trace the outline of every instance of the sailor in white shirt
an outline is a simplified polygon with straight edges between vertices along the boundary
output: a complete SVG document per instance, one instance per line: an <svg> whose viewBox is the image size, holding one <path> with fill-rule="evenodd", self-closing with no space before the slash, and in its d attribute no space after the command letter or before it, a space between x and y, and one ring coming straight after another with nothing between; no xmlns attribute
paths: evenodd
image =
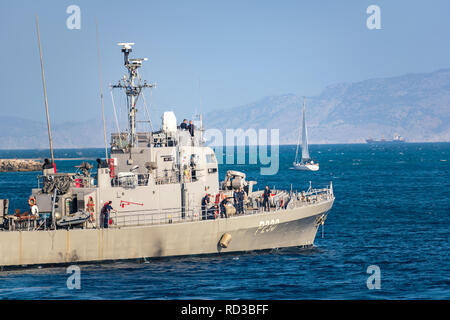
<svg viewBox="0 0 450 320"><path fill-rule="evenodd" d="M39 217L39 210L37 205L35 203L31 208L31 214L37 218Z"/></svg>

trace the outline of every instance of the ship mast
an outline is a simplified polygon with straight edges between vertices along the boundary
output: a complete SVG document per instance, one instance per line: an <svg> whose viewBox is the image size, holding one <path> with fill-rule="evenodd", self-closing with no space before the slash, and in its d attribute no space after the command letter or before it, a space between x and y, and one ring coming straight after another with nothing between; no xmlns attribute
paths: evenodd
<svg viewBox="0 0 450 320"><path fill-rule="evenodd" d="M122 80L119 81L117 85L112 85L111 88L120 88L124 89L127 97L128 117L128 147L137 147L136 118L137 111L136 106L139 97L143 88L151 88L155 86L152 84L147 84L147 82L135 84L136 77L138 76L137 69L142 66L142 62L147 60L147 58L143 58L129 59L129 53L132 52L132 47L135 43L118 43L119 46L122 46L122 51L124 54L124 64L128 71L128 76L125 75Z"/></svg>
<svg viewBox="0 0 450 320"><path fill-rule="evenodd" d="M54 169L54 173L56 173L56 168L54 160L54 156L52 138L51 131L49 114L47 97L45 79L43 60L42 49L40 39L39 25L38 21L38 17L36 15L36 25L38 41L40 56L41 70L43 87L44 99L45 103L46 113L48 132L49 141L51 157L52 164Z"/></svg>
<svg viewBox="0 0 450 320"><path fill-rule="evenodd" d="M100 56L100 49L98 35L98 28L97 19L96 22L96 32L97 52L99 71L99 76L100 92L102 111L103 129L104 133L105 151L105 158L108 163L108 150L106 133L105 114L104 110L103 93L102 78L102 74Z"/></svg>

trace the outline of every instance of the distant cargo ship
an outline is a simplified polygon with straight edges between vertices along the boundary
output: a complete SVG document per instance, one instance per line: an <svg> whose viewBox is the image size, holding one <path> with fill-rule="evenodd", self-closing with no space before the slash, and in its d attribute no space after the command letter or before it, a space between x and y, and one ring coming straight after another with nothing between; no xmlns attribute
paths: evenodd
<svg viewBox="0 0 450 320"><path fill-rule="evenodd" d="M395 135L393 139L391 140L387 140L383 138L379 140L373 139L372 138L366 139L366 143L371 144L383 144L400 143L404 143L405 141L404 137L403 137L399 135Z"/></svg>

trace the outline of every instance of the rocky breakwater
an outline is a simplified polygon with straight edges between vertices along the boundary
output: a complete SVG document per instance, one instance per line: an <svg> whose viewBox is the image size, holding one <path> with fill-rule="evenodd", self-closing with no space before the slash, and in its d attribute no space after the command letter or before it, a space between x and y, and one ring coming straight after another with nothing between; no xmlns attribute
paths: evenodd
<svg viewBox="0 0 450 320"><path fill-rule="evenodd" d="M37 171L42 170L42 163L38 161L29 159L0 159L0 172L16 172L33 171Z"/></svg>

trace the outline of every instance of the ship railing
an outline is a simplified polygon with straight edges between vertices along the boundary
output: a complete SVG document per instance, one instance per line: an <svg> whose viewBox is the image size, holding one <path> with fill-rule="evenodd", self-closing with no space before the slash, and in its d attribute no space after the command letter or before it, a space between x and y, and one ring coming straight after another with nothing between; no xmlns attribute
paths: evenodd
<svg viewBox="0 0 450 320"><path fill-rule="evenodd" d="M334 198L332 186L330 185L325 188L315 189L310 188L307 192L296 192L292 193L292 199L295 206L299 207L322 202L330 200Z"/></svg>
<svg viewBox="0 0 450 320"><path fill-rule="evenodd" d="M138 226L149 225L167 224L198 221L212 219L212 215L210 214L203 217L202 207L194 207L192 208L187 208L183 210L179 208L169 208L160 210L156 209L152 210L143 210L123 211L111 212L112 223L110 227L114 228ZM244 215L260 213L264 212L262 207L256 210L250 209L245 210ZM216 212L214 219L220 219L220 213ZM236 214L228 214L228 219L239 215ZM281 210L282 208L278 207L276 208L272 208L272 212L276 210Z"/></svg>
<svg viewBox="0 0 450 320"><path fill-rule="evenodd" d="M155 209L151 210L146 209L140 210L111 212L112 226L117 228L124 227L150 225L167 224L189 222L205 220L213 217L210 215L203 216L201 206L196 207L178 208ZM244 206L244 214L228 214L228 218L246 215L258 214L282 211L298 207L302 207L327 201L334 197L330 188L324 188L322 189L313 189L309 192L299 193L291 193L287 202L275 201L271 201L270 211L266 211L261 201L255 199L251 199L250 203ZM220 213L216 211L215 219L220 219Z"/></svg>
<svg viewBox="0 0 450 320"><path fill-rule="evenodd" d="M111 186L116 187L133 188L137 186L147 186L150 178L150 174L146 174L136 173L137 174L121 177L117 176L111 180ZM159 185L164 184L170 184L179 183L180 181L178 172L174 172L174 174L168 175L159 176L155 178L155 184Z"/></svg>
<svg viewBox="0 0 450 320"><path fill-rule="evenodd" d="M149 178L149 174L134 174L130 173L129 175L125 176L116 176L112 179L111 180L111 185L112 187L116 187L133 188L137 186L146 186L148 183Z"/></svg>
<svg viewBox="0 0 450 320"><path fill-rule="evenodd" d="M111 213L112 227L133 226L151 225L160 224L169 224L173 223L197 221L202 220L201 211L201 207L197 207L193 208L186 208L184 211L180 208L172 208L148 210L119 211Z"/></svg>
<svg viewBox="0 0 450 320"><path fill-rule="evenodd" d="M272 196L269 200L271 204L271 211L276 210L290 209L296 207L301 207L322 202L327 201L333 198L333 193L331 185L324 188L311 188L307 191L299 192L294 192L292 191L289 193L285 191L277 190L272 190L275 192L275 196ZM252 206L251 210L256 213L264 212L264 209L262 205L262 191L256 191L256 196L252 200Z"/></svg>
<svg viewBox="0 0 450 320"><path fill-rule="evenodd" d="M62 177L69 177L70 181L70 186L73 187L77 188L82 187L89 188L95 185L93 180L94 180L93 176L85 176L81 174L77 173L56 173L58 174L44 175L38 175L37 178L37 188L39 189L44 188L44 187L46 183L46 179L50 181L59 179Z"/></svg>
<svg viewBox="0 0 450 320"><path fill-rule="evenodd" d="M170 175L166 175L158 177L155 178L155 184L159 185L162 184L168 184L179 183L180 181L179 171L175 171L174 173Z"/></svg>

